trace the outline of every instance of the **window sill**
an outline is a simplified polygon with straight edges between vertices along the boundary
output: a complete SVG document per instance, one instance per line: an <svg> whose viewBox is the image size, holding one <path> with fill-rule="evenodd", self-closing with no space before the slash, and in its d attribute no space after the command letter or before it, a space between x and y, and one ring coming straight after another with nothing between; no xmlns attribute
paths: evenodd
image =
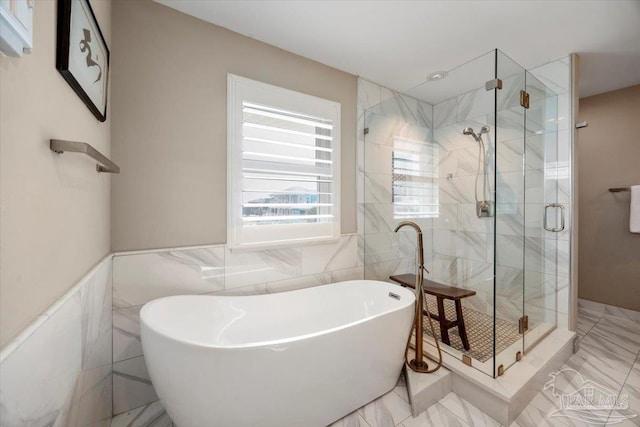
<svg viewBox="0 0 640 427"><path fill-rule="evenodd" d="M238 253L272 249L278 249L295 248L305 246L309 246L326 244L338 242L342 237L342 235L336 237L334 236L323 238L301 239L296 240L278 241L240 245L235 245L229 244L228 246L230 251Z"/></svg>

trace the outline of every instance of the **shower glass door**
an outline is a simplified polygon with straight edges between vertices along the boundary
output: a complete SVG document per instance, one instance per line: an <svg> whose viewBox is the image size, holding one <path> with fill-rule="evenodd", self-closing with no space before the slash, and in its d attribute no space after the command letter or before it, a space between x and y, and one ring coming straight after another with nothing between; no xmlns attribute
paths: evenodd
<svg viewBox="0 0 640 427"><path fill-rule="evenodd" d="M523 336L520 327L524 314L524 287L525 197L524 161L526 133L525 110L520 101L522 92L525 91L525 70L514 61L496 49L496 79L501 87L495 90L494 138L495 156L493 160L495 167L495 196L496 206L495 213L494 256L493 260L495 271L493 292L494 336L494 356L493 377L499 376L517 361L523 347Z"/></svg>
<svg viewBox="0 0 640 427"><path fill-rule="evenodd" d="M558 161L558 96L531 73L526 72L526 91L529 95L529 106L526 110L526 137L524 165L525 191L524 294L524 309L527 320L527 329L524 335L523 351L525 352L557 326L557 320L558 246L562 239L568 237L564 221L565 207L561 202L559 195L559 181L568 176L568 166Z"/></svg>

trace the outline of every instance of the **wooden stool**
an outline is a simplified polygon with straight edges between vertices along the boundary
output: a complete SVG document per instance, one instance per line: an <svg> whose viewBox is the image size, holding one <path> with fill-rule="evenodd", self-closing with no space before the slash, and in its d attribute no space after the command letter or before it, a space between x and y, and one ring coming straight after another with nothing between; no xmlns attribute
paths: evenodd
<svg viewBox="0 0 640 427"><path fill-rule="evenodd" d="M427 310L423 311L425 315L429 315L433 319L439 322L442 343L450 345L450 342L448 330L452 328L457 327L464 349L469 351L470 347L466 332L461 304L461 299L475 295L476 291L449 286L424 279L423 284L424 293L435 296L437 300L438 315L433 314ZM409 287L415 289L416 275L412 274L404 274L391 276L390 279L405 287ZM454 301L456 313L456 321L447 320L444 307L444 299L448 299Z"/></svg>

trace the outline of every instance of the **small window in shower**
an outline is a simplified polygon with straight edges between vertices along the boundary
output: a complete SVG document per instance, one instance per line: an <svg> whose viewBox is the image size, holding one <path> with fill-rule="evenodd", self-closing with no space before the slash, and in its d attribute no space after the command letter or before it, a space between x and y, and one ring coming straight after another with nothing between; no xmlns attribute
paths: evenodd
<svg viewBox="0 0 640 427"><path fill-rule="evenodd" d="M228 177L228 241L233 246L252 247L279 244L314 241L338 237L340 232L339 207L339 134L340 104L301 93L230 75L229 80Z"/></svg>
<svg viewBox="0 0 640 427"><path fill-rule="evenodd" d="M439 216L439 194L437 181L438 175L438 148L436 144L399 137L394 137L394 149L392 155L392 195L394 214L395 219L434 218Z"/></svg>

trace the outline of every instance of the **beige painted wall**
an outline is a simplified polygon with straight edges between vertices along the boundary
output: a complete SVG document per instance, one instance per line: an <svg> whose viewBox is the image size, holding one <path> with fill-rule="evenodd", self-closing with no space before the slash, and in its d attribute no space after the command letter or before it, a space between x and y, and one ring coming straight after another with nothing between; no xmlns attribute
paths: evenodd
<svg viewBox="0 0 640 427"><path fill-rule="evenodd" d="M49 138L86 141L108 155L110 150L110 120L100 124L55 68L56 32L56 1L38 1L34 10L34 52L21 58L0 57L0 347L4 345L69 289L110 250L110 175L96 173L95 163L83 156L71 154L56 155L48 148ZM102 0L91 0L93 8L108 44L111 32L111 2Z"/></svg>
<svg viewBox="0 0 640 427"><path fill-rule="evenodd" d="M186 15L147 0L115 2L113 6L113 112L113 157L123 170L112 184L112 238L114 251L220 243L226 242L226 73L232 73L342 103L342 168L342 232L354 232L356 228L355 153L356 106L356 77Z"/></svg>
<svg viewBox="0 0 640 427"><path fill-rule="evenodd" d="M640 117L640 84L627 88L586 98L580 99L580 121L585 120L589 123L588 127L580 130L577 145L579 167L579 247L578 282L580 298L640 311L640 234L630 234L629 229L629 207L630 193L610 193L607 188L640 185L640 135L638 125Z"/></svg>

